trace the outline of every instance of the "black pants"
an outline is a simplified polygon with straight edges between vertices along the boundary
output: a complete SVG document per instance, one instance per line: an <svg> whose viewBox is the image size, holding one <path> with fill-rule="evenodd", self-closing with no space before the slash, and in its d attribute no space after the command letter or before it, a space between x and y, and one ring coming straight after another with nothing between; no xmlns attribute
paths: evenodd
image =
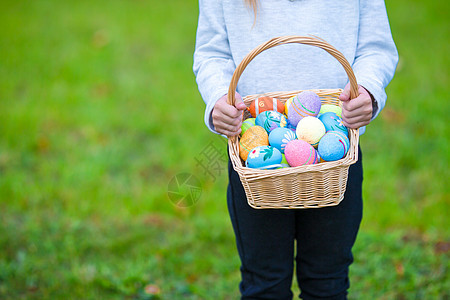
<svg viewBox="0 0 450 300"><path fill-rule="evenodd" d="M229 182L227 194L228 209L236 237L237 247L241 261L241 272L242 280L240 284L242 299L292 299L291 287L294 267L294 255L295 259L298 282L301 291L300 298L305 299L346 299L347 291L349 287L348 268L353 261L352 250L362 217L362 168L361 153L359 149L359 161L350 167L346 191L344 199L338 206L314 209L296 209L292 210L274 209L253 209L247 203L245 193L238 175L234 170L230 161L228 166L229 170ZM295 241L297 241L297 253L293 254Z"/></svg>

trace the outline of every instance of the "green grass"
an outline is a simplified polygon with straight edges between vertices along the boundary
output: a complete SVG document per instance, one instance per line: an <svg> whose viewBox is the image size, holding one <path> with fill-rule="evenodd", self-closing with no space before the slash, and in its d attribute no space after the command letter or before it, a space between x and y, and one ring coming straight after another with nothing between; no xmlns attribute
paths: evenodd
<svg viewBox="0 0 450 300"><path fill-rule="evenodd" d="M191 67L198 10L197 1L49 1L9 1L0 3L0 220L0 299L234 299L238 298L239 263L225 201L226 167L222 163L211 178L196 162L204 149L212 144L226 154L221 140L210 133L203 124L204 105L198 93ZM361 139L364 156L365 180L364 184L365 210L361 231L354 249L355 262L351 269L351 299L446 299L450 297L449 259L450 225L447 217L449 210L449 139L448 114L449 38L448 3L444 1L400 1L387 3L393 34L400 53L400 63L395 77L388 89L389 100L386 108ZM175 174L193 172L202 184L202 194L197 204L186 209L173 205L167 195L168 184ZM153 285L161 289L157 296L146 293L145 288Z"/></svg>

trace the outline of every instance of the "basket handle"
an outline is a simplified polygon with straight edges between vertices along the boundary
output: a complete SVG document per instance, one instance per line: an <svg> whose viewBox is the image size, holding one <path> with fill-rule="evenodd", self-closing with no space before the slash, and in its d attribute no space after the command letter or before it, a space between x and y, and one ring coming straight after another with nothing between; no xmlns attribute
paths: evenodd
<svg viewBox="0 0 450 300"><path fill-rule="evenodd" d="M291 43L295 43L315 46L321 48L326 51L338 60L344 68L349 79L350 85L350 99L356 98L358 94L358 88L356 78L350 65L342 53L325 41L317 37L309 36L283 36L281 37L274 38L257 47L247 54L235 70L230 83L227 102L229 104L234 106L236 100L235 96L238 80L249 63L259 54L264 51L273 47Z"/></svg>

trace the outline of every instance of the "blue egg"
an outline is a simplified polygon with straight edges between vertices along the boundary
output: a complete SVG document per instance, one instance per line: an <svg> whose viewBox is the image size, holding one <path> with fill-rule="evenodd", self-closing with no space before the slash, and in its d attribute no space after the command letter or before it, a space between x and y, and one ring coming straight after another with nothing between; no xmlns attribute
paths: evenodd
<svg viewBox="0 0 450 300"><path fill-rule="evenodd" d="M277 128L276 128L270 132L269 137L269 144L274 147L278 149L281 153L284 153L285 147L288 142L297 138L295 132L290 129L281 127Z"/></svg>
<svg viewBox="0 0 450 300"><path fill-rule="evenodd" d="M280 127L286 127L287 125L287 121L286 117L282 114L276 111L265 111L261 113L256 117L255 124L262 127L269 133L274 129Z"/></svg>
<svg viewBox="0 0 450 300"><path fill-rule="evenodd" d="M281 167L282 156L281 152L277 149L271 146L260 146L253 148L250 152L246 161L246 166L250 168L265 169L275 169Z"/></svg>
<svg viewBox="0 0 450 300"><path fill-rule="evenodd" d="M329 131L336 135L340 136L341 137L343 142L344 142L346 147L346 152L345 150L346 154L349 149L350 147L350 142L348 136L343 133L344 132L338 131Z"/></svg>
<svg viewBox="0 0 450 300"><path fill-rule="evenodd" d="M346 155L349 149L350 143L348 138L345 134L340 131L328 131L322 138L319 143L318 147L318 151L321 158L325 161L333 161L341 159Z"/></svg>
<svg viewBox="0 0 450 300"><path fill-rule="evenodd" d="M347 127L343 124L342 120L343 119L336 114L337 113L331 112L327 112L319 116L319 120L324 124L326 132L331 131L340 131L344 133L344 134L348 136L348 131Z"/></svg>

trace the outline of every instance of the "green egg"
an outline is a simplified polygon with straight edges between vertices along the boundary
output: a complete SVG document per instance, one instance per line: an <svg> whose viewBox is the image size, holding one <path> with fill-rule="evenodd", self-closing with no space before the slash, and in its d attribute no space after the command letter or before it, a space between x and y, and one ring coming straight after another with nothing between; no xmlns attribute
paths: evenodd
<svg viewBox="0 0 450 300"><path fill-rule="evenodd" d="M321 107L318 117L323 114L327 112L333 112L340 117L342 117L342 108L336 105L328 104L323 104Z"/></svg>
<svg viewBox="0 0 450 300"><path fill-rule="evenodd" d="M282 160L280 164L282 165L281 169L282 168L290 167L290 166L287 161L285 155L286 154L282 154Z"/></svg>
<svg viewBox="0 0 450 300"><path fill-rule="evenodd" d="M248 130L250 127L255 126L255 118L249 118L244 121L243 122L241 126L241 131L240 136L242 136L246 130Z"/></svg>

